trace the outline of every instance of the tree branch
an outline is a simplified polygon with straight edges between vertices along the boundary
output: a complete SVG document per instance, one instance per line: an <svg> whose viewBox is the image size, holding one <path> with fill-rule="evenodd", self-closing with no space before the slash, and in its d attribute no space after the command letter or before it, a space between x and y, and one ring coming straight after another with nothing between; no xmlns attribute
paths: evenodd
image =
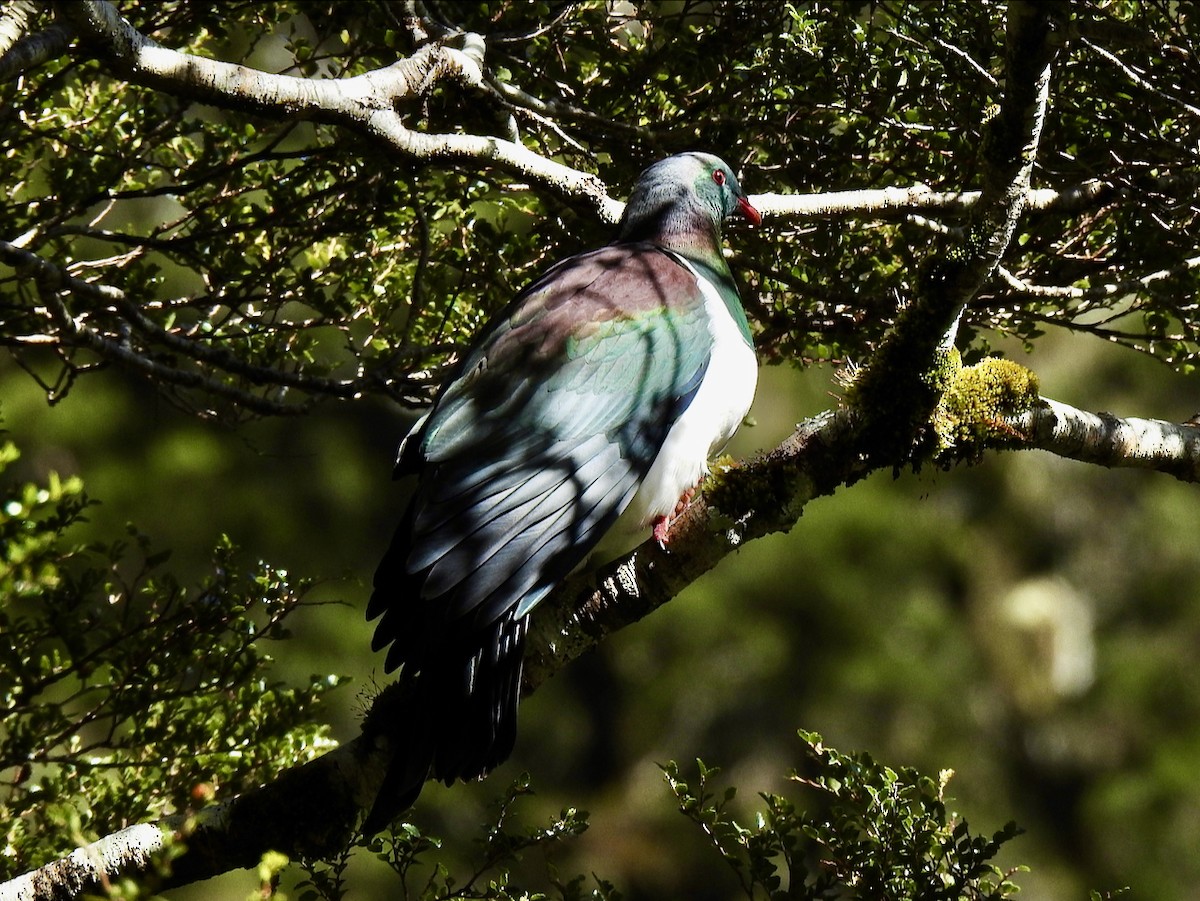
<svg viewBox="0 0 1200 901"><path fill-rule="evenodd" d="M165 826L158 824L139 824L121 830L75 851L67 856L0 885L0 901L65 901L79 897L89 890L94 891L118 873L142 873L150 871L155 855L166 848Z"/></svg>
<svg viewBox="0 0 1200 901"><path fill-rule="evenodd" d="M923 184L907 188L866 189L808 194L786 194L768 193L751 195L751 201L764 217L805 218L867 214L934 212L966 212L977 206L982 196L982 191L936 191ZM1110 179L1091 179L1068 189L1028 188L1022 206L1022 210L1039 211L1072 212L1093 208L1117 195L1120 189ZM1195 188L1195 184L1180 184L1180 192L1190 194Z"/></svg>
<svg viewBox="0 0 1200 901"><path fill-rule="evenodd" d="M29 21L37 12L37 5L31 0L13 0L0 14L0 58L4 57L18 40L25 36L28 29Z"/></svg>
<svg viewBox="0 0 1200 901"><path fill-rule="evenodd" d="M1007 286L1016 294L1034 298L1064 300L1105 300L1145 291L1158 282L1181 275L1200 266L1200 255L1183 260L1174 266L1149 273L1143 276L1112 283L1093 285L1089 287L1036 285L1019 278L1002 266L997 268L997 273Z"/></svg>
<svg viewBox="0 0 1200 901"><path fill-rule="evenodd" d="M1055 27L1049 8L1043 4L1024 2L1009 3L1005 63L1005 94L998 114L985 137L987 162L980 217L973 226L971 261L956 269L963 305L972 299L998 264L1013 236L1028 193L1048 103L1052 63L1058 47L1051 37Z"/></svg>
<svg viewBox="0 0 1200 901"><path fill-rule="evenodd" d="M297 372L250 364L225 349L187 338L164 328L145 316L121 289L82 279L16 244L0 240L0 259L8 262L35 282L55 321L61 338L45 335L46 343L72 344L90 349L103 359L179 387L196 389L227 399L253 412L270 415L297 414L311 408L311 402L284 402L247 391L196 370L188 370L159 361L152 354L134 348L129 341L111 337L85 324L80 317L72 316L59 295L61 291L113 309L133 328L175 353L243 379L251 384L301 390L309 394L350 398L365 392L378 381L369 373L353 379L324 378Z"/></svg>
<svg viewBox="0 0 1200 901"><path fill-rule="evenodd" d="M68 47L73 31L64 25L55 25L35 33L29 33L29 21L36 13L38 5L30 0L13 0L0 15L0 82L8 82L23 72L51 58L62 54Z"/></svg>
<svg viewBox="0 0 1200 901"><path fill-rule="evenodd" d="M413 159L481 162L499 167L568 198L588 202L604 222L616 223L624 205L608 196L600 179L539 155L517 143L498 137L457 133L433 134L410 130L397 107L401 102L422 97L438 82L452 78L474 89L488 91L478 57L478 36L463 35L464 51L439 43L426 44L411 56L380 69L341 79L316 79L274 74L231 63L186 54L162 46L138 32L107 0L58 3L59 14L105 56L115 71L132 82L226 108L249 109L270 116L308 117L341 124L380 140Z"/></svg>
<svg viewBox="0 0 1200 901"><path fill-rule="evenodd" d="M1200 116L1200 108L1188 102L1181 97L1164 91L1149 81L1142 72L1121 60L1116 54L1109 51L1085 36L1081 36L1080 40L1087 47L1121 71L1134 85L1186 112L1193 116Z"/></svg>
<svg viewBox="0 0 1200 901"><path fill-rule="evenodd" d="M1119 418L1108 412L1087 412L1048 398L1042 398L1042 403L1029 410L1007 418L1007 423L1020 438L1017 447L1041 449L1062 457L1112 468L1121 467L1148 469L1169 474L1184 482L1200 482L1200 427L1191 423L1179 424L1159 420L1138 418Z"/></svg>
<svg viewBox="0 0 1200 901"><path fill-rule="evenodd" d="M912 299L851 387L848 397L863 413L859 454L894 468L927 451L927 444L938 439L930 427L933 414L957 369L952 352L959 319L997 266L1013 236L1030 189L1030 181L1048 101L1051 65L1055 52L1049 8L1016 1L1008 6L1005 63L1005 92L1000 109L985 131L985 170L983 184L962 239L945 240L927 255Z"/></svg>

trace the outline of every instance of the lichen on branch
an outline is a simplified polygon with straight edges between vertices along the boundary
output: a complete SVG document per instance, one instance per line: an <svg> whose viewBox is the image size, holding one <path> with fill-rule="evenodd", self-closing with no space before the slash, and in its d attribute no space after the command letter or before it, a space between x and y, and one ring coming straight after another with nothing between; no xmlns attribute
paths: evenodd
<svg viewBox="0 0 1200 901"><path fill-rule="evenodd" d="M1010 424L1012 418L1030 411L1041 402L1038 377L1033 371L1009 359L992 357L972 366L958 368L943 393L933 418L933 426L937 437L936 458L940 464L947 465L956 461L978 462L987 449L1010 443L1017 446L1025 437Z"/></svg>

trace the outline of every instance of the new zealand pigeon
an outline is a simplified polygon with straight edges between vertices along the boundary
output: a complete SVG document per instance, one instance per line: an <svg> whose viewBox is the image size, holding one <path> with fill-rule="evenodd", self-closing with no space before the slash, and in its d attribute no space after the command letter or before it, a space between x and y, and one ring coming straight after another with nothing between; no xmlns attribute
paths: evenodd
<svg viewBox="0 0 1200 901"><path fill-rule="evenodd" d="M372 649L388 647L385 669L416 673L399 752L366 825L373 832L412 804L429 775L446 782L481 777L508 757L514 744L527 615L563 578L585 561L618 520L662 537L680 499L707 471L707 460L730 439L750 408L758 369L746 317L722 250L721 223L736 212L757 225L761 220L727 163L708 153L684 153L658 162L640 174L612 244L562 261L536 280L484 328L424 416L401 443L394 475L418 477L412 500L376 573L366 616L379 618Z"/></svg>

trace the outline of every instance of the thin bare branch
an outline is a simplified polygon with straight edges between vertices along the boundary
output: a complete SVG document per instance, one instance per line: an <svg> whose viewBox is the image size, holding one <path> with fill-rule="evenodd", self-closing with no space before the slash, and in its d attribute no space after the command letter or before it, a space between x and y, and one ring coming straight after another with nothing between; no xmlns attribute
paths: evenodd
<svg viewBox="0 0 1200 901"><path fill-rule="evenodd" d="M73 316L57 293L63 292L112 307L127 323L150 340L199 363L219 369L257 385L301 390L311 395L351 398L378 386L378 378L369 372L352 379L324 378L299 371L254 365L211 343L193 340L161 326L145 315L123 290L77 277L61 267L10 242L0 241L0 256L34 281L55 318L61 337L56 341L86 347L105 359L147 375L166 384L203 391L228 400L262 415L298 414L312 407L312 398L302 402L276 400L241 389L196 370L183 369L157 361L151 355L86 325L79 317Z"/></svg>
<svg viewBox="0 0 1200 901"><path fill-rule="evenodd" d="M1136 86L1194 116L1200 116L1200 108L1188 102L1181 97L1168 93L1149 81L1141 71L1120 59L1120 57L1086 37L1081 37L1080 40L1095 53L1116 67Z"/></svg>
<svg viewBox="0 0 1200 901"><path fill-rule="evenodd" d="M1177 265L1150 273L1138 278L1088 287L1036 285L1018 277L1002 266L997 268L997 274L1014 293L1029 297L1060 300L1093 300L1117 298L1145 290L1166 279L1178 276L1200 267L1200 255L1182 261Z"/></svg>

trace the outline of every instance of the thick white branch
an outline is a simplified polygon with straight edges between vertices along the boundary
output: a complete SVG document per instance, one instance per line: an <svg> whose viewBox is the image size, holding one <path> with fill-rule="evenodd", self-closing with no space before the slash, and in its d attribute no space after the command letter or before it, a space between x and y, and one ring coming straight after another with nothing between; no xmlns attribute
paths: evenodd
<svg viewBox="0 0 1200 901"><path fill-rule="evenodd" d="M238 105L282 109L292 113L334 113L359 119L373 109L389 109L394 101L419 95L441 78L452 75L472 84L482 83L482 74L477 62L466 53L444 45L430 44L408 57L381 69L342 79L323 79L274 74L240 65L187 54L163 46L138 32L107 0L93 0L67 6L72 21L90 38L101 43L126 73L146 82L175 86Z"/></svg>
<svg viewBox="0 0 1200 901"><path fill-rule="evenodd" d="M0 901L46 901L58 898L70 898L100 884L111 874L147 871L155 854L166 848L169 832L154 824L139 824L118 831L37 870L27 873L0 886Z"/></svg>
<svg viewBox="0 0 1200 901"><path fill-rule="evenodd" d="M610 197L600 179L541 156L514 142L497 137L460 134L430 134L409 129L396 107L400 101L420 97L441 80L454 79L474 90L487 91L476 45L468 34L462 51L442 43L429 44L408 57L383 68L347 78L322 79L273 74L237 64L195 56L161 46L136 30L107 0L62 4L63 12L83 35L102 47L117 71L133 82L174 92L223 107L250 108L272 115L306 116L341 123L379 138L410 157L421 159L471 160L492 164L565 195L590 201L603 221L617 223L624 204Z"/></svg>
<svg viewBox="0 0 1200 901"><path fill-rule="evenodd" d="M15 43L26 34L29 20L36 14L37 10L36 4L30 0L14 0L0 14L0 56L6 54Z"/></svg>
<svg viewBox="0 0 1200 901"><path fill-rule="evenodd" d="M808 194L788 194L768 193L752 195L750 201L765 217L774 216L796 218L896 212L962 212L976 205L981 196L981 191L936 191L923 184L905 188L866 189ZM1070 211L1086 208L1115 193L1116 188L1109 180L1092 179L1077 186L1062 190L1047 188L1030 188L1024 196L1023 209L1029 211L1063 210Z"/></svg>
<svg viewBox="0 0 1200 901"><path fill-rule="evenodd" d="M1043 403L1008 420L1008 424L1023 437L1022 447L1042 449L1063 457L1109 467L1128 467L1149 469L1166 473L1186 482L1200 482L1200 427L1151 419L1117 417L1110 413L1094 413L1081 410L1051 399L1043 398Z"/></svg>

